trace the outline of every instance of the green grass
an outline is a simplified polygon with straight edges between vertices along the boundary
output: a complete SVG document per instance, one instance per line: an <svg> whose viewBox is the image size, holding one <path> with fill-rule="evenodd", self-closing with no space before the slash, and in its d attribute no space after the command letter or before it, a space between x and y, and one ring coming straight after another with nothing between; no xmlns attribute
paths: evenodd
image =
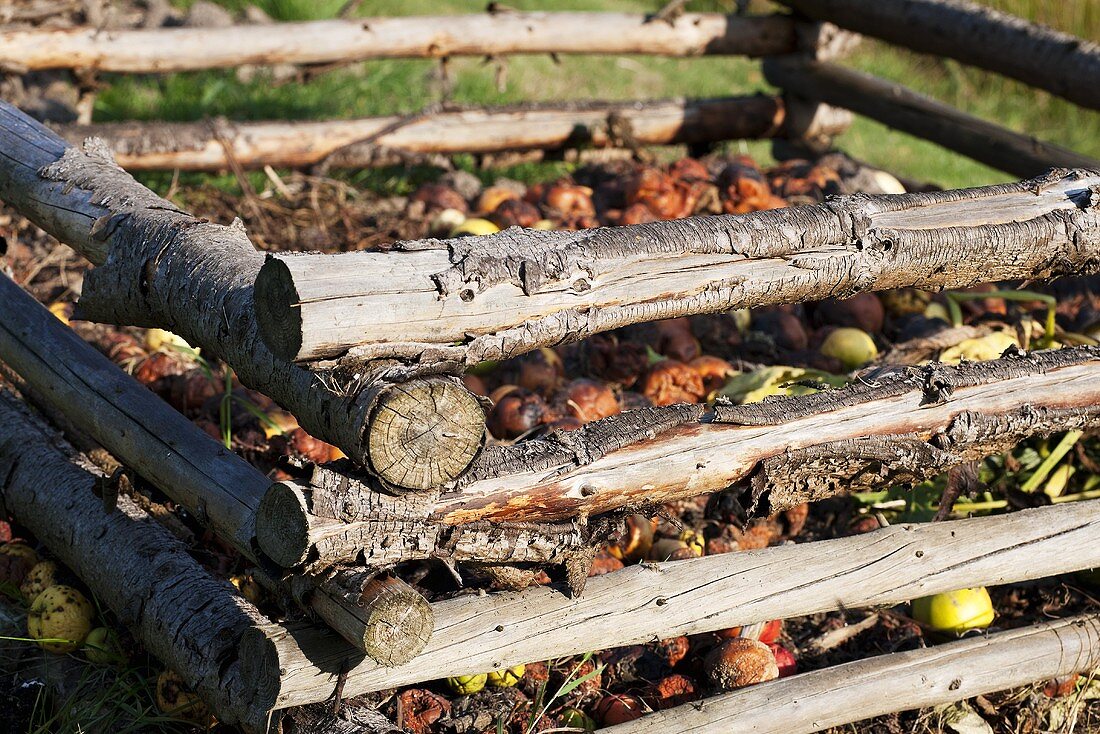
<svg viewBox="0 0 1100 734"><path fill-rule="evenodd" d="M44 692L37 702L25 734L52 734L56 732L111 732L115 734L139 734L153 732L160 734L183 734L196 731L195 727L180 719L160 713L155 704L155 669L129 664L126 668L84 667L70 694L62 698Z"/></svg>
<svg viewBox="0 0 1100 734"><path fill-rule="evenodd" d="M366 62L315 76L305 83L276 83L263 72L250 82L240 81L232 70L162 76L114 76L97 101L97 120L142 119L196 120L221 115L233 119L301 119L411 113L443 98L438 62L422 60L387 60ZM452 84L450 102L473 105L499 105L519 102L598 98L621 99L691 96L700 97L772 91L763 78L758 61L740 58L675 59L638 57L573 56L556 63L548 57L512 57L507 60L507 81L503 90L497 88L495 67L479 59L453 59L447 68ZM868 40L847 63L862 70L901 82L970 113L1100 159L1100 113L1085 110L1021 84L946 60L923 57ZM851 154L911 178L953 186L975 185L1012 178L937 146L891 130L869 120L859 119L838 144ZM1100 39L1100 4L1092 0L985 0L989 4L1094 40ZM376 0L360 3L360 15L407 15L482 12L482 0ZM659 4L656 0L513 0L509 4L520 9L653 11ZM257 4L276 19L291 20L331 17L344 5L343 0L261 0ZM527 178L542 178L561 171L533 165L509 174ZM696 0L689 9L729 10L733 0ZM402 187L407 179L393 172L358 176L366 185L395 178ZM737 148L768 161L766 143L733 144ZM222 0L227 7L239 9L245 0Z"/></svg>

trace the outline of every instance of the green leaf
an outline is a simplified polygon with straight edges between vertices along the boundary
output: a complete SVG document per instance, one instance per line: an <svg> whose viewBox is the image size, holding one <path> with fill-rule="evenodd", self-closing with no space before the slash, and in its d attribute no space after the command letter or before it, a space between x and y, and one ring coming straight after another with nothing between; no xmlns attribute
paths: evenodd
<svg viewBox="0 0 1100 734"><path fill-rule="evenodd" d="M592 671L579 678L566 682L559 690L555 698L563 697L567 695L579 686L597 676L601 675L606 666L602 663Z"/></svg>

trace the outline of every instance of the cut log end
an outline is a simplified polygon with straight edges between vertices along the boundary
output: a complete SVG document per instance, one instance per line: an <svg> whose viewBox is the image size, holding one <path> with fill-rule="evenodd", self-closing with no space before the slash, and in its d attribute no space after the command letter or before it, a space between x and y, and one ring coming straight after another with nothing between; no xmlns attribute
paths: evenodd
<svg viewBox="0 0 1100 734"><path fill-rule="evenodd" d="M300 491L283 483L274 483L262 498L256 517L256 541L262 553L273 562L284 568L292 568L306 561L310 545L310 528L307 509Z"/></svg>
<svg viewBox="0 0 1100 734"><path fill-rule="evenodd" d="M375 578L365 586L359 603L367 614L365 621L364 650L372 659L385 666L394 667L410 661L426 647L434 629L434 616L431 606L423 596L405 582L392 577Z"/></svg>
<svg viewBox="0 0 1100 734"><path fill-rule="evenodd" d="M281 676L279 652L275 643L264 631L270 626L255 625L246 629L239 642L239 655L241 676L251 689L257 691L257 696L252 707L262 711L269 711L276 706L282 682Z"/></svg>
<svg viewBox="0 0 1100 734"><path fill-rule="evenodd" d="M435 618L431 606L423 596L403 580L389 575L378 576L363 572L345 571L336 573L311 592L310 599L311 608L327 620L331 618L333 629L343 638L379 664L389 668L406 663L424 650L434 631Z"/></svg>
<svg viewBox="0 0 1100 734"><path fill-rule="evenodd" d="M256 278L254 290L255 313L259 332L266 345L277 357L289 361L296 361L302 358L302 320L298 293L294 286L293 278L286 264L278 258L268 256Z"/></svg>
<svg viewBox="0 0 1100 734"><path fill-rule="evenodd" d="M373 410L365 439L372 471L385 482L396 487L417 490L434 488L455 480L464 473L481 451L485 440L485 412L479 401L456 378L434 377L395 385L381 394Z"/></svg>

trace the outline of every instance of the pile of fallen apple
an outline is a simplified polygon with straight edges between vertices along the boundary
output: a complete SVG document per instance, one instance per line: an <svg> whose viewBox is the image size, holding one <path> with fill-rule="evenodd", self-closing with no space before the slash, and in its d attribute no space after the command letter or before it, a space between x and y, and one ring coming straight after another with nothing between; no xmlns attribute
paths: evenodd
<svg viewBox="0 0 1100 734"><path fill-rule="evenodd" d="M507 362L480 364L463 378L468 388L492 401L487 424L493 441L514 442L572 429L631 408L724 398L743 403L845 383L887 350L912 362L934 359L950 362L998 358L1010 344L1028 348L1100 338L1100 301L1086 289L1058 300L1054 322L1046 320L1050 300L1010 298L991 288L945 295L906 289L837 300L677 319L619 329L576 344L541 349ZM636 719L644 713L795 673L801 656L778 620L754 627L672 639L564 660L531 662L501 671L481 672L391 692L374 699L397 724L412 732L534 731L563 727L586 729ZM504 179L487 186L470 173L451 173L414 191L404 203L406 217L421 223L425 235L453 237L488 234L510 226L563 229L635 223L701 214L740 213L818 201L854 187L841 165L792 161L764 171L742 156L701 161L685 158L666 166L628 164L581 170L571 177L529 187ZM209 433L275 477L306 476L309 464L341 457L339 450L310 436L266 397L240 386L231 374L167 332L123 329L73 322L74 329ZM623 533L598 553L591 574L604 574L641 561L668 561L759 548L800 539L808 523L817 525L816 538L857 533L879 528L878 516L859 507L844 527L827 524L806 504L773 517L746 521L732 492L667 504L657 516L630 515ZM114 633L96 625L95 608L52 561L40 560L31 546L12 542L0 548L0 583L28 607L28 634L50 653L82 653L94 664L125 664ZM986 589L966 589L913 601L908 613L934 642L988 627L996 616ZM290 615L250 581L246 561L207 537L192 519L158 514L185 542L204 545L203 561L276 619ZM158 686L158 704L196 722L209 717L177 678L166 672ZM451 577L423 562L398 571L431 599L460 592ZM955 342L921 350L929 337L961 323L974 326ZM490 583L475 571L463 571L470 589ZM880 191L900 190L896 180L878 177ZM149 503L165 503L151 488L140 488ZM58 303L51 310L67 320L69 305ZM1084 471L1073 482L1089 482Z"/></svg>

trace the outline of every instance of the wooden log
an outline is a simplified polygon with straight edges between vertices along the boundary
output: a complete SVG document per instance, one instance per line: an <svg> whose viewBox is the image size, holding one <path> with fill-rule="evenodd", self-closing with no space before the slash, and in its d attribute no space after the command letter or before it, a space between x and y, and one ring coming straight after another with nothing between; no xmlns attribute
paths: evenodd
<svg viewBox="0 0 1100 734"><path fill-rule="evenodd" d="M352 360L396 355L471 365L483 360L498 359L634 323L700 313L852 295L861 291L913 286L935 289L1001 280L1094 272L1100 268L1100 200L1088 192L1100 179L1098 171L1058 171L1034 180L964 190L923 194L837 197L823 204L730 216L715 216L573 232L547 232L514 228L491 236L397 243L392 252L270 255L259 272L254 299L259 333L273 353L287 359L310 360L349 353Z"/></svg>
<svg viewBox="0 0 1100 734"><path fill-rule="evenodd" d="M401 734L405 730L399 729L382 714L376 710L358 706L350 702L343 702L335 712L332 703L313 704L289 710L282 721L282 734Z"/></svg>
<svg viewBox="0 0 1100 734"><path fill-rule="evenodd" d="M210 28L168 28L133 30L104 30L91 27L59 30L19 30L0 33L0 66L30 70L52 68L87 68L102 71L157 73L231 67L249 64L332 64L384 58L445 58L455 56L498 56L512 54L640 54L670 56L694 56L714 54L760 56L791 51L794 43L794 24L789 17L724 15L715 13L687 13L672 23L650 22L640 13L507 12L445 16L382 17Z"/></svg>
<svg viewBox="0 0 1100 734"><path fill-rule="evenodd" d="M250 554L254 544L256 510L271 481L215 441L89 345L7 277L0 277L0 307L5 315L0 321L0 360L25 381L36 394L79 429L194 514L197 520L231 545Z"/></svg>
<svg viewBox="0 0 1100 734"><path fill-rule="evenodd" d="M523 591L464 596L435 603L436 630L426 649L411 663L392 669L365 661L350 668L343 689L346 696L445 677L499 669L507 666L671 637L844 608L894 604L925 595L972 586L1012 583L1100 565L1100 544L1092 542L1100 526L1100 501L1092 500L982 518L926 524L895 525L863 535L671 562L638 565L590 579L584 595L570 599L551 588L533 587ZM334 641L313 631L275 631L265 635L286 671L278 706L293 706L330 693L343 661L339 646L325 650Z"/></svg>
<svg viewBox="0 0 1100 734"><path fill-rule="evenodd" d="M810 157L816 159L834 148L834 140L849 129L854 119L850 111L823 103L807 100L797 96L787 95L783 103L787 113L784 118L784 124L777 139L773 143L773 149L778 146L780 150L792 148L799 151L799 157Z"/></svg>
<svg viewBox="0 0 1100 734"><path fill-rule="evenodd" d="M833 140L848 130L853 122L852 112L797 95L785 94L783 102L786 113L779 138L773 142L773 156L780 160L794 157L817 158L834 148ZM846 57L860 44L862 37L839 28L832 23L808 23L796 25L798 55L806 60L825 61L835 61ZM784 156L788 152L793 154Z"/></svg>
<svg viewBox="0 0 1100 734"><path fill-rule="evenodd" d="M257 515L258 538L279 536L275 543L292 563L312 556L330 563L367 554L367 563L390 564L403 554L455 560L454 533L470 523L548 523L565 519L584 520L606 512L690 497L750 481L760 515L848 490L922 480L969 461L1006 450L1025 437L1057 431L1096 428L1100 423L1100 347L1081 347L954 367L931 365L809 396L771 399L747 406L718 405L709 413L699 404L633 411L592 423L579 431L488 450L457 491L426 498L416 507L394 503L345 471L320 468L306 493L278 484L268 492ZM488 560L491 546L506 558L515 546L543 555L519 560L567 563L561 556L578 547L574 534L528 525L523 534L494 543L469 543ZM381 549L369 550L363 537L388 538Z"/></svg>
<svg viewBox="0 0 1100 734"><path fill-rule="evenodd" d="M335 586L353 591L344 595L330 594L313 594L313 608L325 619L338 620L347 626L335 630L346 640L351 641L372 659L386 666L395 666L408 662L421 652L428 642L433 632L434 620L432 609L424 597L400 578L384 575L380 576L368 571L341 571L333 579Z"/></svg>
<svg viewBox="0 0 1100 734"><path fill-rule="evenodd" d="M445 496L431 517L445 523L511 519L520 514L528 522L577 515L592 516L643 501L663 502L719 490L746 479L753 481L757 500L770 512L853 488L926 479L957 464L1004 450L1030 435L1095 426L1100 417L1100 384L1092 385L1100 373L1100 347L1078 347L955 367L931 366L814 395L774 399L746 406L716 405L709 423L682 422L651 440L642 440L651 432L619 433L608 451L603 427L593 427L594 441L566 439L564 446L524 446L494 451L467 478L461 492ZM792 471L799 459L805 460L804 471Z"/></svg>
<svg viewBox="0 0 1100 734"><path fill-rule="evenodd" d="M415 495L415 502L407 502L408 497L391 497L362 475L357 476L338 462L331 467L316 467L312 484L307 488L284 482L273 484L265 496L257 513L257 543L267 556L284 567L324 567L347 562L362 563L373 569L388 569L403 561L434 559L450 564L565 566L576 591L583 587L595 542L582 524L566 518L560 522L473 522L452 526L429 519L440 500L439 494ZM333 519L342 513L333 507L334 502L357 508L347 514L358 519L349 522Z"/></svg>
<svg viewBox="0 0 1100 734"><path fill-rule="evenodd" d="M824 62L807 62L796 57L776 57L764 61L764 72L769 82L784 89L786 93L848 109L906 133L925 139L990 166L1017 176L1033 176L1052 166L1100 169L1100 163L1094 159L980 119L913 91L900 84Z"/></svg>
<svg viewBox="0 0 1100 734"><path fill-rule="evenodd" d="M190 556L187 548L125 495L110 512L94 492L96 484L106 480L102 473L67 446L7 390L0 388L0 499L6 509L89 587L99 601L112 610L149 650L201 694L221 722L263 733L278 690L278 660L268 649L244 646L252 660L245 660L241 642L246 628L271 624L227 582L215 579Z"/></svg>
<svg viewBox="0 0 1100 734"><path fill-rule="evenodd" d="M860 0L779 0L803 16L833 23L845 28L920 52L951 58L1016 79L1063 97L1080 105L1100 110L1100 90L1088 81L1100 77L1100 46L1093 40L1086 40L1036 24L969 0L881 0L872 4Z"/></svg>
<svg viewBox="0 0 1100 734"><path fill-rule="evenodd" d="M33 391L78 428L191 513L199 521L255 563L262 560L255 543L255 515L271 480L214 440L97 352L6 277L0 277L0 305L5 316L0 322L0 360L21 377ZM370 590L369 579L357 574L316 577L305 573L286 580L302 603L359 648L380 655L381 659L416 654L431 629L430 611L417 593L407 586L404 598L408 603L404 616L392 613L397 593L382 598ZM386 642L394 645L393 652L378 652ZM376 611L369 606L376 601L381 603Z"/></svg>
<svg viewBox="0 0 1100 734"><path fill-rule="evenodd" d="M101 143L91 142L80 151L5 102L0 106L0 199L99 266L85 275L78 309L81 317L110 323L162 327L179 334L209 357L223 359L246 385L263 392L294 413L304 430L341 448L354 462L374 469L391 484L420 490L456 478L478 454L484 440L484 412L479 402L455 379L418 380L418 373L396 362L377 362L346 370L306 370L275 357L260 341L253 316L252 286L263 260L249 240L239 220L227 228L189 215L136 182L113 162ZM448 421L410 428L384 408L392 400L421 404L419 410L438 409ZM368 447L415 436L411 446L395 445L385 466L372 463ZM424 483L401 485L404 480Z"/></svg>
<svg viewBox="0 0 1100 734"><path fill-rule="evenodd" d="M722 99L576 103L446 111L404 118L393 116L353 120L244 122L161 123L131 122L61 127L59 133L75 145L90 137L102 138L125 170L179 169L184 170L219 170L228 168L227 147L241 168L261 168L265 165L299 167L322 163L353 168L392 163L391 151L418 154L484 153L572 148L611 148L623 145L611 123L629 126L632 142L641 145L691 144L726 140L767 138L773 136L783 120L782 102L773 97L760 95Z"/></svg>
<svg viewBox="0 0 1100 734"><path fill-rule="evenodd" d="M974 637L934 647L876 656L761 684L661 711L634 721L601 729L611 734L642 734L658 730L672 734L715 730L748 731L764 734L818 731L890 712L934 706L1061 676L1088 672L1100 664L1100 615L1089 614Z"/></svg>

